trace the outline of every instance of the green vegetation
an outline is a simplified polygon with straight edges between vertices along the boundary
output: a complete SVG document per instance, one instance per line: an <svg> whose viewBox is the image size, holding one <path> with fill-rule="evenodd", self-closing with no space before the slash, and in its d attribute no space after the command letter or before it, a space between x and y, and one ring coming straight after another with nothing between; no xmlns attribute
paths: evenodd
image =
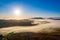
<svg viewBox="0 0 60 40"><path fill-rule="evenodd" d="M38 32L40 33L29 32L25 32L17 33L13 33L13 32L8 34L4 36L3 36L2 40L60 40L60 31L55 30L58 32L55 32L46 33ZM59 30L60 30L60 29L59 28Z"/></svg>
<svg viewBox="0 0 60 40"><path fill-rule="evenodd" d="M39 21L39 22L35 24L35 21L34 20L24 19L22 20L0 20L0 28L6 27L17 26L34 26L40 24L45 24L50 22L47 21Z"/></svg>
<svg viewBox="0 0 60 40"><path fill-rule="evenodd" d="M17 26L33 26L38 24L31 24L34 23L34 20L22 19L24 20L0 20L0 28L6 27Z"/></svg>

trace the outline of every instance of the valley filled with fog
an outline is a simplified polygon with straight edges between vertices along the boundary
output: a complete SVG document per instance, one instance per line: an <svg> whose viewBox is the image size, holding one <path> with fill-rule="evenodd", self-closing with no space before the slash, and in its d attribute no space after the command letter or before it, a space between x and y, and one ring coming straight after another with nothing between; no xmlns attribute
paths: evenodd
<svg viewBox="0 0 60 40"><path fill-rule="evenodd" d="M21 32L32 32L36 33L41 32L47 33L51 32L55 32L55 29L59 29L60 27L60 20L56 20L46 19L36 19L38 20L34 19L30 19L30 20L34 20L34 24L38 24L39 25L29 26L28 23L27 24L28 26L19 26L21 25L17 26L19 25L8 27L6 27L0 28L0 34L4 34L2 35L7 34L12 32L16 33ZM45 22L46 20L46 24ZM26 24L26 23L25 22L25 24Z"/></svg>

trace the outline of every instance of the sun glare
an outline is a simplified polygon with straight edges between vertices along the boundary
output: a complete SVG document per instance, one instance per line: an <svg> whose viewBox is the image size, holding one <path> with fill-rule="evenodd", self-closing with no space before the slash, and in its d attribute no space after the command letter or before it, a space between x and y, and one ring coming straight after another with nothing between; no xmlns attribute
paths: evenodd
<svg viewBox="0 0 60 40"><path fill-rule="evenodd" d="M13 10L13 14L16 20L19 20L21 15L22 15L22 9L18 8L16 8Z"/></svg>
<svg viewBox="0 0 60 40"><path fill-rule="evenodd" d="M21 9L14 9L14 15L16 16L20 16L22 13Z"/></svg>

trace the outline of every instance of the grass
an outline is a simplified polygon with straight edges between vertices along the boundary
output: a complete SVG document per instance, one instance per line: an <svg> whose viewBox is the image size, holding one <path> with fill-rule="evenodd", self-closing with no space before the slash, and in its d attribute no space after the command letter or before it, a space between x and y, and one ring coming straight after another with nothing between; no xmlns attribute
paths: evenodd
<svg viewBox="0 0 60 40"><path fill-rule="evenodd" d="M26 32L14 33L12 32L8 34L3 36L2 39L3 40L3 39L8 40L60 40L60 28L54 28L54 29L56 31L52 32L47 33L49 32L46 33L42 31L42 32L35 33L33 32Z"/></svg>

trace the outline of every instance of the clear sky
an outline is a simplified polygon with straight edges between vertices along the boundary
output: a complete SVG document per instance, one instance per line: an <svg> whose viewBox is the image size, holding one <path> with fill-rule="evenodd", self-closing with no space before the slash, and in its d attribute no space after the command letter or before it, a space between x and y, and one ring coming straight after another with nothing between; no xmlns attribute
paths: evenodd
<svg viewBox="0 0 60 40"><path fill-rule="evenodd" d="M29 16L45 16L43 17L47 16L46 17L53 16L57 17L55 16L60 17L60 0L0 0L0 17L11 17L13 13L13 10L15 7L20 8L21 12L22 10L22 15Z"/></svg>

